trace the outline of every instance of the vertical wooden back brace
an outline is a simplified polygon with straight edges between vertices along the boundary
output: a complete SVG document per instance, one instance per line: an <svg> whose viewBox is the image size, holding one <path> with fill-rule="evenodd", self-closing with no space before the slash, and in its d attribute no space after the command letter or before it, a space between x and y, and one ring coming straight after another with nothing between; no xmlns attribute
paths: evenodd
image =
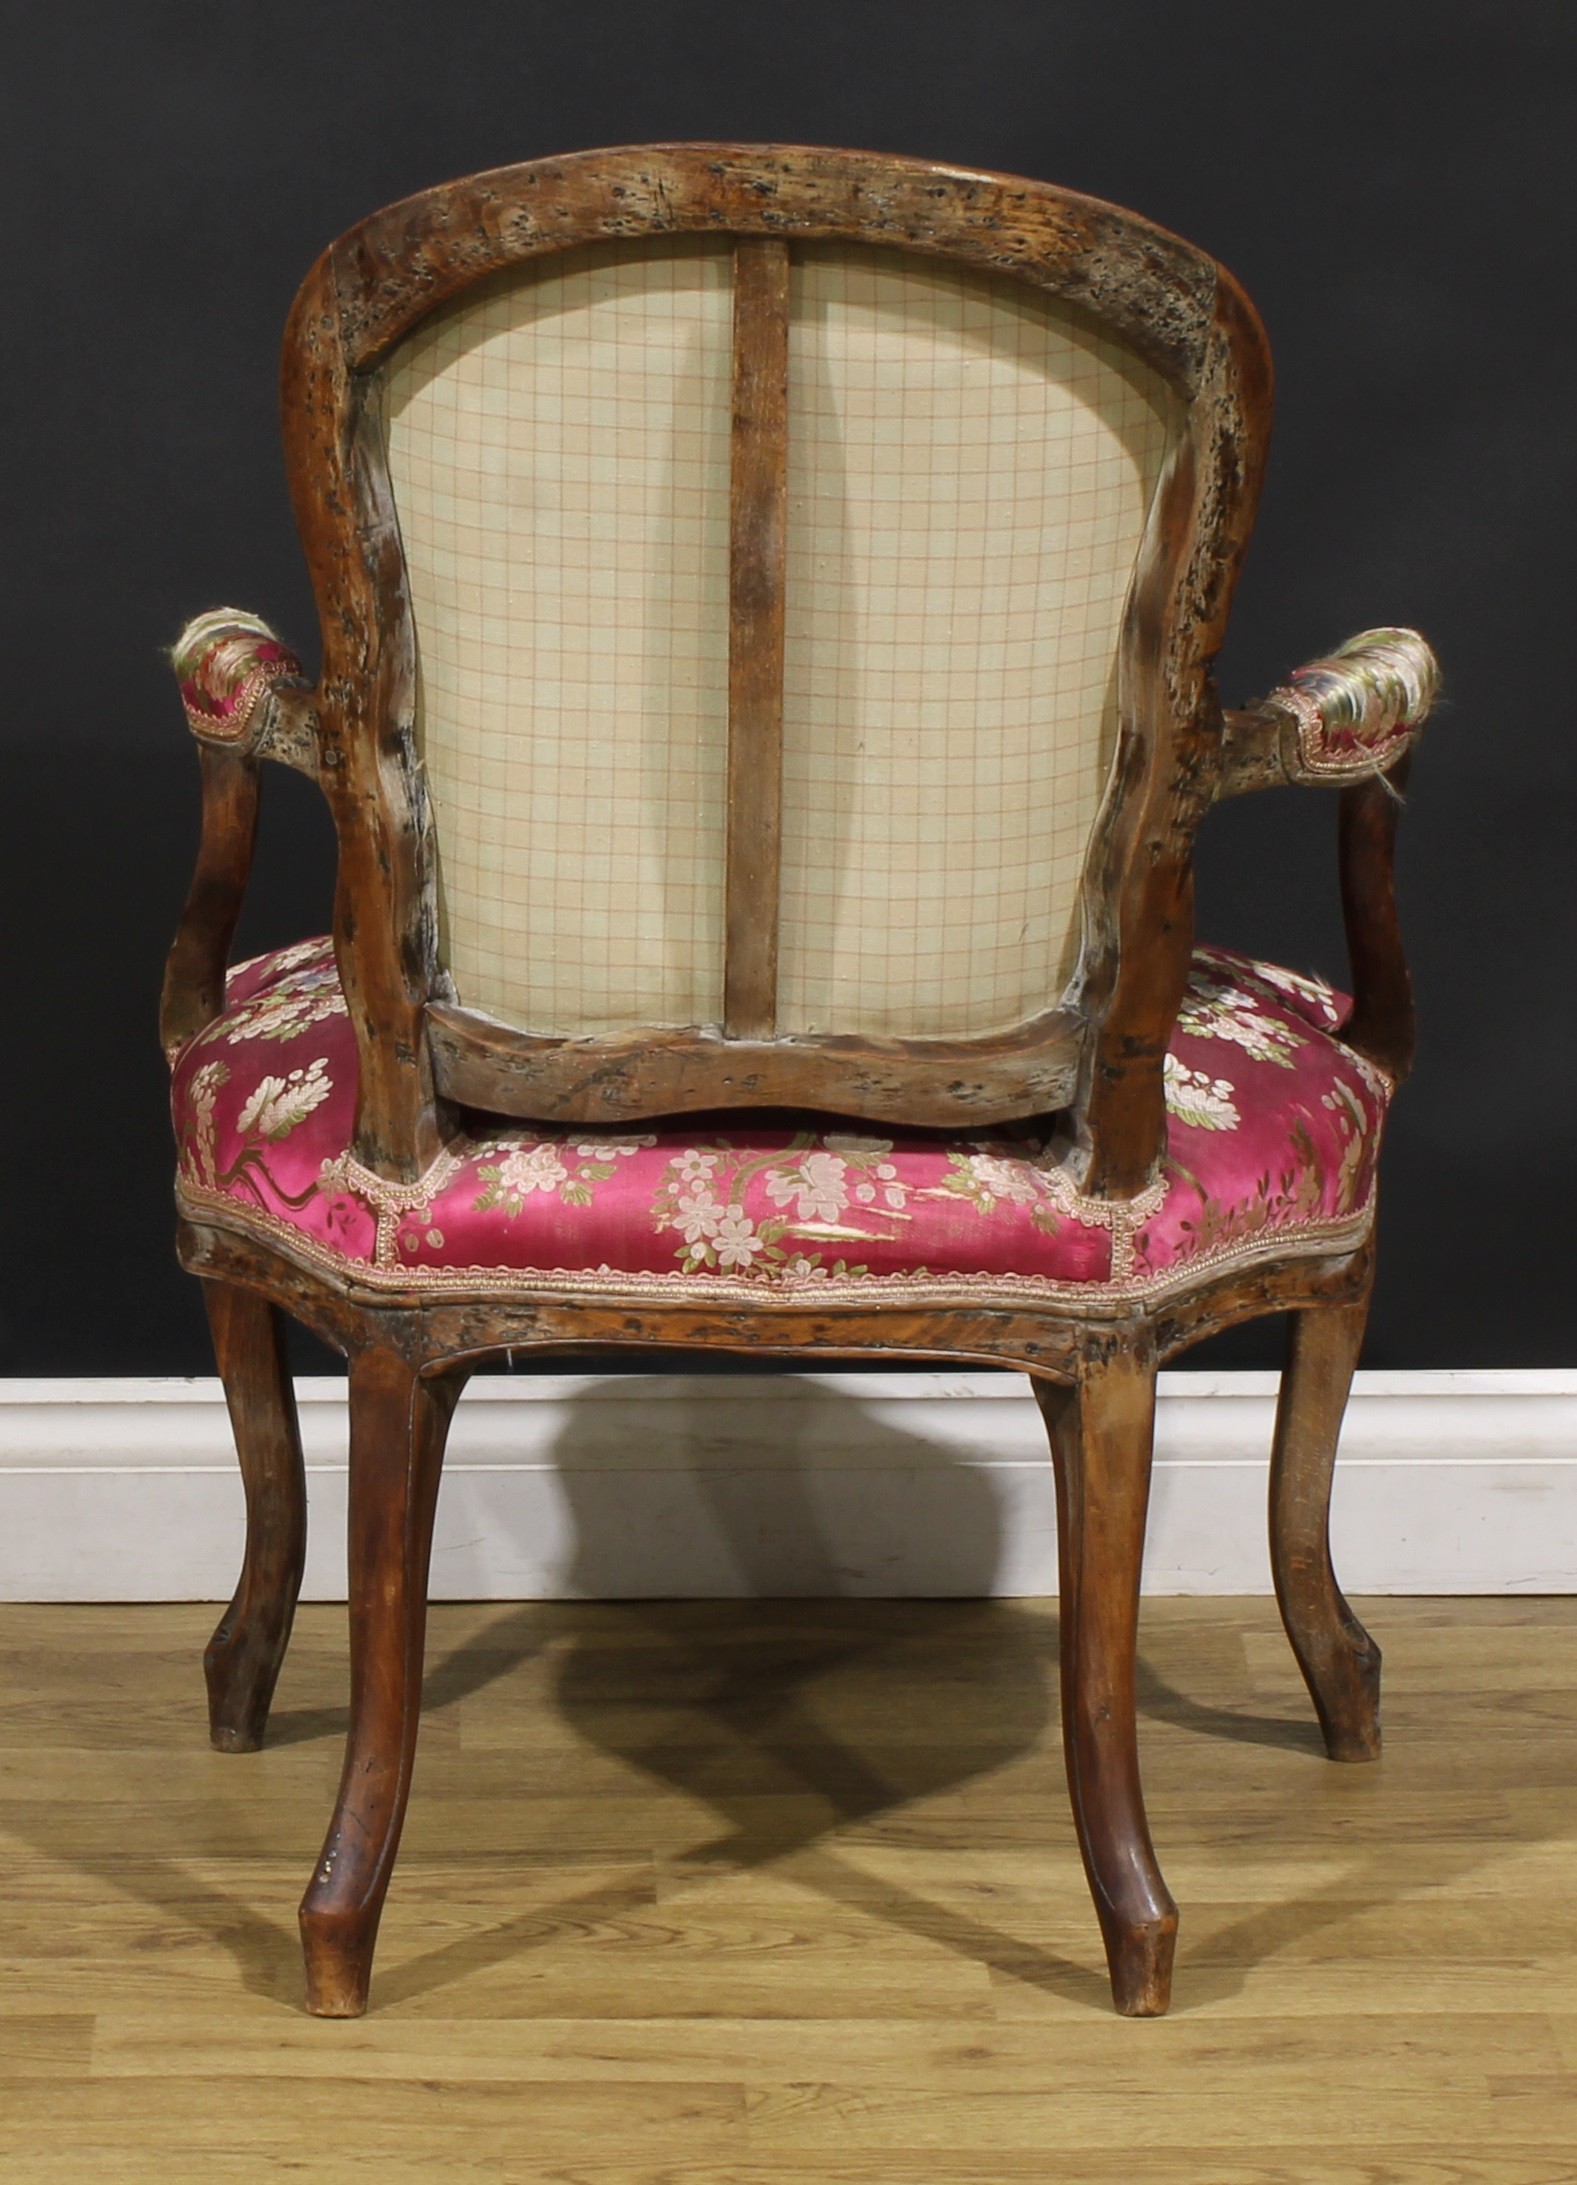
<svg viewBox="0 0 1577 2185"><path fill-rule="evenodd" d="M784 584L787 494L788 246L777 238L741 238L734 249L733 386L730 522L725 1031L733 1037L770 1038L775 1030L779 907L784 661Z"/></svg>

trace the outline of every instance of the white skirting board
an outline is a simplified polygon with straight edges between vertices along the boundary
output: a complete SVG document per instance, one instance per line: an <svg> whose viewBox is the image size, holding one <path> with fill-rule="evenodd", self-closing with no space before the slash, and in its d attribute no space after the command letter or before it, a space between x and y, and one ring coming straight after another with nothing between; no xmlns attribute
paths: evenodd
<svg viewBox="0 0 1577 2185"><path fill-rule="evenodd" d="M1056 1591L1054 1494L1043 1426L1023 1378L996 1372L477 1377L464 1395L450 1436L431 1583L434 1598L1045 1595ZM1360 1373L1344 1430L1332 1525L1338 1570L1352 1593L1577 1592L1577 1370ZM242 1494L217 1380L0 1381L0 1598L15 1601L224 1599L234 1583L242 1537ZM1156 1594L1268 1592L1264 1508L1276 1375L1202 1372L1163 1374L1145 1587ZM299 1384L312 1513L306 1596L344 1598L345 1382L312 1378Z"/></svg>

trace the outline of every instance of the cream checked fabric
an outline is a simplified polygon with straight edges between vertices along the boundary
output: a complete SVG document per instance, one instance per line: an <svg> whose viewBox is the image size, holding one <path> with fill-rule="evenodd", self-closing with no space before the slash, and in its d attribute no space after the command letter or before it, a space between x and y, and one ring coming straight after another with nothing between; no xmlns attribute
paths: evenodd
<svg viewBox="0 0 1577 2185"><path fill-rule="evenodd" d="M1077 956L1081 861L1113 756L1114 649L1139 539L1173 424L1170 398L1155 377L1046 298L943 262L857 246L797 246L792 287L780 1030L966 1035L1009 1025L1056 1001ZM388 369L389 464L408 565L419 652L419 735L439 833L441 944L462 1001L540 1033L716 1022L721 1013L725 823L731 255L725 240L683 239L577 250L464 300L419 329Z"/></svg>
<svg viewBox="0 0 1577 2185"><path fill-rule="evenodd" d="M595 248L549 258L506 286L471 295L418 330L389 366L385 396L390 470L409 573L419 655L419 738L439 836L441 949L463 1002L540 1033L715 1022L722 1010L731 351L731 246L708 240Z"/></svg>
<svg viewBox="0 0 1577 2185"><path fill-rule="evenodd" d="M1028 288L908 254L827 246L803 249L792 274L784 829L779 985L779 1030L966 1036L1009 1026L1056 1002L1077 959L1082 859L1114 755L1114 651L1140 537L1173 426L1172 399L1155 375Z"/></svg>

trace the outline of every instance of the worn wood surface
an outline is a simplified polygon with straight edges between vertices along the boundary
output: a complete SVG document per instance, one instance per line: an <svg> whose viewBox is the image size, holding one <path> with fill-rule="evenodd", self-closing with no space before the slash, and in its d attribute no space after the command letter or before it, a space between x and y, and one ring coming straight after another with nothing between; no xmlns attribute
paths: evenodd
<svg viewBox="0 0 1577 2185"><path fill-rule="evenodd" d="M1365 1331L1368 1299L1316 1307L1289 1316L1287 1346L1275 1426L1269 1494L1269 1536L1273 1577L1285 1627L1314 1702L1331 1759L1367 1762L1380 1753L1380 1651L1346 1603L1333 1569L1329 1538L1329 1509L1340 1430Z"/></svg>
<svg viewBox="0 0 1577 2185"><path fill-rule="evenodd" d="M748 237L735 245L732 383L725 983L724 1030L729 1036L769 1040L775 1032L781 840L788 436L789 251L781 238Z"/></svg>
<svg viewBox="0 0 1577 2185"><path fill-rule="evenodd" d="M201 829L195 869L165 969L161 999L160 1036L165 1052L172 1055L219 1015L224 1003L226 968L254 857L259 814L259 762L252 757L203 749L198 752L201 775Z"/></svg>
<svg viewBox="0 0 1577 2185"><path fill-rule="evenodd" d="M534 1037L512 1031L450 1002L431 1003L425 1015L435 1080L441 1092L460 1105L550 1122L599 1124L737 1107L807 1109L893 1124L980 1129L982 1115L1013 1121L1062 1109L1075 1096L1087 1027L1078 1012L1058 1009L1004 1035L978 1040L867 1038L850 1035L772 1039L725 1038L708 1032L636 1032L572 1038Z"/></svg>
<svg viewBox="0 0 1577 2185"><path fill-rule="evenodd" d="M1352 785L1340 792L1339 857L1341 895L1355 1007L1344 1035L1349 1044L1400 1083L1410 1073L1416 1039L1416 1020L1410 974L1403 945L1396 890L1395 847L1401 802L1412 763L1407 754L1386 775Z"/></svg>
<svg viewBox="0 0 1577 2185"><path fill-rule="evenodd" d="M368 1347L351 1360L348 1522L348 1595L350 1606L350 1716L340 1790L320 1859L300 1908L309 2007L321 2017L357 2016L364 2010L379 1923L405 1818L419 1726L431 1544L445 1439L463 1375L424 1379L398 1351Z"/></svg>
<svg viewBox="0 0 1577 2185"><path fill-rule="evenodd" d="M1114 2002L1125 2016L1154 2017L1169 2007L1178 1918L1152 1847L1139 1775L1135 1679L1140 1587L1151 1475L1155 1404L1155 1359L1147 1344L1129 1340L1092 1359L1074 1387L1036 1383L1056 1463L1059 1557L1061 1702L1064 1754L1075 1828L1106 1945Z"/></svg>
<svg viewBox="0 0 1577 2185"><path fill-rule="evenodd" d="M212 1280L203 1285L216 1361L224 1386L245 1492L247 1525L244 1561L236 1591L204 1650L204 1668L209 1694L211 1739L218 1750L247 1751L259 1746L289 1639L305 1562L307 1511L304 1463L282 1316L257 1290Z"/></svg>
<svg viewBox="0 0 1577 2185"><path fill-rule="evenodd" d="M354 2024L307 2018L289 1912L338 1764L346 1694L344 1609L304 1608L266 1751L233 1757L207 1750L198 1655L210 1608L0 1607L0 2173L9 2185L361 2185L1085 2185L1570 2185L1577 2132L1577 1921L1569 1887L1577 1823L1577 1600L1383 1601L1362 1604L1388 1654L1388 1750L1377 1768L1328 1767L1272 1601L1147 1601L1137 1681L1149 1797L1184 1911L1174 2014L1139 2026L1114 2018L1060 1779L1055 1620L1050 1603L479 1604L433 1610L421 1779L382 1942L382 2007Z"/></svg>
<svg viewBox="0 0 1577 2185"><path fill-rule="evenodd" d="M1070 1305L1055 1317L1039 1307L773 1302L769 1293L750 1305L501 1295L482 1289L474 1298L382 1293L293 1264L280 1252L235 1232L183 1220L177 1227L181 1261L192 1273L253 1285L331 1344L348 1353L370 1345L392 1345L422 1364L474 1363L511 1349L558 1353L697 1346L757 1356L879 1357L1012 1366L1059 1381L1078 1378L1086 1346L1143 1330L1161 1362L1211 1334L1258 1316L1321 1302L1341 1303L1365 1294L1373 1261L1368 1245L1278 1261L1197 1281L1152 1301L1136 1322L1126 1311Z"/></svg>

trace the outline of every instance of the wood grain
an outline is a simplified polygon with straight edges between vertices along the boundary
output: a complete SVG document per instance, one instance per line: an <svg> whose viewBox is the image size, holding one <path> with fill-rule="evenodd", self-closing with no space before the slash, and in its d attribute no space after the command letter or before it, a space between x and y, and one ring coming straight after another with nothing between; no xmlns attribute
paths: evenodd
<svg viewBox="0 0 1577 2185"><path fill-rule="evenodd" d="M733 1038L769 1039L775 1033L781 840L788 426L789 253L787 243L775 238L742 238L735 244L731 453L725 986L724 1031Z"/></svg>
<svg viewBox="0 0 1577 2185"><path fill-rule="evenodd" d="M276 1703L274 1749L233 1758L207 1752L196 1654L205 1608L0 1607L0 1817L7 1884L0 1948L0 2174L20 2185L262 2185L297 2177L418 2185L805 2185L989 2185L1054 2177L1083 2185L1567 2185L1577 2124L1577 1932L1566 1889L1577 1778L1577 1600L1374 1601L1364 1609L1387 1643L1389 1751L1382 1769L1328 1769L1271 1601L1147 1601L1137 1683L1152 1808L1166 1817L1173 1882L1186 1906L1177 2009L1141 2028L1111 2017L1071 1821L1051 1791L1061 1771L1054 1604L1022 1602L496 1603L432 1610L426 1738L445 1751L412 1815L382 1949L383 2008L353 2024L306 2018L284 1904L315 1837L344 1719L344 1609L304 1608Z"/></svg>
<svg viewBox="0 0 1577 2185"><path fill-rule="evenodd" d="M259 813L260 766L254 757L200 748L201 829L195 870L164 971L159 1032L166 1055L173 1055L220 1013L224 1003L226 970L255 851Z"/></svg>
<svg viewBox="0 0 1577 2185"><path fill-rule="evenodd" d="M1380 1651L1346 1603L1333 1568L1329 1535L1331 1489L1342 1421L1366 1327L1368 1298L1350 1304L1316 1307L1289 1316L1287 1349L1277 1410L1269 1493L1269 1528L1272 1571L1284 1624L1315 1704L1330 1758L1355 1761L1374 1760L1380 1753Z"/></svg>
<svg viewBox="0 0 1577 2185"><path fill-rule="evenodd" d="M283 1315L254 1289L210 1281L203 1286L216 1360L224 1385L246 1498L246 1546L238 1586L204 1653L204 1670L209 1693L211 1741L218 1750L251 1751L261 1744L275 1685L287 1648L305 1562L307 1517L306 1484L293 1381L288 1367Z"/></svg>
<svg viewBox="0 0 1577 2185"><path fill-rule="evenodd" d="M1416 1021L1411 982L1402 939L1395 878L1396 833L1411 760L1405 753L1386 776L1369 779L1342 790L1339 821L1339 869L1344 920L1355 1007L1344 1035L1350 1045L1400 1084L1411 1070L1416 1038Z"/></svg>
<svg viewBox="0 0 1577 2185"><path fill-rule="evenodd" d="M348 1523L348 1596L350 1607L350 1716L339 1796L320 1858L300 1908L309 2008L325 2017L357 2016L364 2010L377 1931L405 1819L419 1728L431 1541L447 1428L465 1376L453 1373L427 1379L395 1349L370 1345L351 1358Z"/></svg>
<svg viewBox="0 0 1577 2185"><path fill-rule="evenodd" d="M1125 2016L1154 2017L1169 2008L1178 1916L1152 1847L1140 1782L1135 1695L1135 1670L1140 1588L1153 1452L1156 1360L1147 1343L1128 1339L1089 1361L1073 1388L1035 1382L1056 1462L1061 1620L1059 1647L1065 1761L1076 1832L1106 1944L1114 2001Z"/></svg>

